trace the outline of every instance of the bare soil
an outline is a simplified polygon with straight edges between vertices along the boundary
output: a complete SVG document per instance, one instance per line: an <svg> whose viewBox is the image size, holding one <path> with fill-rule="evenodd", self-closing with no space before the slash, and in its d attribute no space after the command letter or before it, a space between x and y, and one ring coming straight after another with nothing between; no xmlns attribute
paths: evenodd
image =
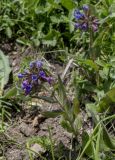
<svg viewBox="0 0 115 160"><path fill-rule="evenodd" d="M21 106L19 114L15 109L12 113L11 121L6 130L5 133L1 133L0 138L0 146L1 144L0 151L0 157L2 157L2 160L29 160L30 158L28 153L27 144L28 140L34 136L42 137L43 136L49 137L49 132L48 127L52 128L51 129L52 138L55 142L57 156L58 158L61 156L65 157L69 157L71 142L72 135L67 132L61 127L60 122L60 117L52 118L48 118L44 117L41 115L41 111L48 110L55 110L60 109L58 105L53 106L43 102L39 102L39 107L34 105L30 106L30 104L25 104ZM14 74L18 73L20 66L21 60L26 56L35 56L35 52L30 48L28 48L23 52L21 48L17 45L16 47L12 48L12 44L4 44L6 45L2 46L2 50L10 57L10 62L12 69L13 74ZM51 155L52 154L47 151L46 150L43 154L47 159L52 160ZM57 72L61 72L62 67L60 67L57 63L56 66ZM6 88L11 86L13 81L14 80L10 78L10 79ZM75 152L71 153L72 155L74 160L76 156L75 157ZM43 159L38 156L36 156L35 159ZM64 159L66 158L61 158Z"/></svg>
<svg viewBox="0 0 115 160"><path fill-rule="evenodd" d="M67 156L71 146L71 134L70 134L63 129L60 125L60 117L52 118L46 118L42 116L38 110L37 114L29 109L26 108L26 110L20 112L15 115L15 118L12 119L12 123L8 128L5 133L1 136L3 138L0 138L0 142L2 142L2 146L4 146L1 152L2 152L3 156L8 160L29 160L29 157L27 149L27 144L28 140L34 136L42 137L43 136L49 137L49 133L48 128L49 126L51 128L52 140L56 141L55 142L55 147L56 145L58 149L59 148L63 146L63 150L64 150L67 152L63 153L63 157L65 153L66 157Z"/></svg>

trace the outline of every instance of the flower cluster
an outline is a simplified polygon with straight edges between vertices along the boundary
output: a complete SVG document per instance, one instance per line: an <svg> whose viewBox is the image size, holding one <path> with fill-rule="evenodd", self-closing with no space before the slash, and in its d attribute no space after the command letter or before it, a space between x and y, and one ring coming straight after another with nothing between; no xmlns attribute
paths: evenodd
<svg viewBox="0 0 115 160"><path fill-rule="evenodd" d="M88 5L84 5L82 8L82 10L75 10L74 12L74 16L76 20L75 27L77 29L79 29L83 31L88 31L86 30L92 29L95 33L98 29L99 23L97 18L94 16L90 14L90 9Z"/></svg>
<svg viewBox="0 0 115 160"><path fill-rule="evenodd" d="M34 61L30 63L29 67L30 68L26 70L22 73L19 73L18 76L19 79L22 79L21 87L24 91L26 96L27 95L31 93L30 92L34 89L32 88L38 88L38 86L39 86L44 82L48 82L50 85L53 79L52 77L48 75L47 71L43 68L43 62L38 60L36 61Z"/></svg>

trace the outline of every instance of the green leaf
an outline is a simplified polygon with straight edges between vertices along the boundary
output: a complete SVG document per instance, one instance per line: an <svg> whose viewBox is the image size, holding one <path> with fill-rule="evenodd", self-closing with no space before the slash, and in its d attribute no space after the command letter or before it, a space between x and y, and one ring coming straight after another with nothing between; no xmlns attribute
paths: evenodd
<svg viewBox="0 0 115 160"><path fill-rule="evenodd" d="M70 133L73 133L73 129L71 127L70 123L66 120L61 120L60 124L61 124L62 127Z"/></svg>
<svg viewBox="0 0 115 160"><path fill-rule="evenodd" d="M106 145L111 149L115 150L115 141L113 141L108 132L104 125L103 126L103 139Z"/></svg>
<svg viewBox="0 0 115 160"><path fill-rule="evenodd" d="M95 63L100 66L103 67L104 67L108 64L106 63L102 60L98 59L99 60L95 60ZM109 65L110 65L110 64L109 63Z"/></svg>
<svg viewBox="0 0 115 160"><path fill-rule="evenodd" d="M36 98L41 99L47 102L52 103L56 103L58 101L55 101L52 97L42 96L31 96L32 98Z"/></svg>
<svg viewBox="0 0 115 160"><path fill-rule="evenodd" d="M49 3L52 4L54 3L54 0L48 0Z"/></svg>
<svg viewBox="0 0 115 160"><path fill-rule="evenodd" d="M87 103L86 105L86 109L88 116L93 118L94 119L95 119L94 115L97 117L96 115L97 115L96 105L93 103ZM95 120L95 121L96 121L97 120Z"/></svg>
<svg viewBox="0 0 115 160"><path fill-rule="evenodd" d="M3 89L6 84L7 84L9 77L10 71L11 73L11 68L10 68L8 56L5 56L3 52L0 50L0 77L1 75L0 84L0 92L3 92Z"/></svg>
<svg viewBox="0 0 115 160"><path fill-rule="evenodd" d="M113 14L114 14L114 18L115 16L115 2L114 0L112 4L112 2L110 3L111 5L109 8L109 12Z"/></svg>
<svg viewBox="0 0 115 160"><path fill-rule="evenodd" d="M55 39L51 40L44 40L41 42L45 45L47 45L47 47L51 46L55 47L57 43L57 40Z"/></svg>
<svg viewBox="0 0 115 160"><path fill-rule="evenodd" d="M95 157L95 160L100 160L99 156L100 146L101 137L102 129L101 125L100 125L98 130L96 142L96 148L94 153Z"/></svg>
<svg viewBox="0 0 115 160"><path fill-rule="evenodd" d="M108 79L109 71L110 71L109 67L104 67L103 70L99 70L100 77L102 77L104 79Z"/></svg>
<svg viewBox="0 0 115 160"><path fill-rule="evenodd" d="M102 112L108 109L108 107L110 107L111 106L112 108L112 104L115 104L115 88L114 88L112 89L108 92L106 94L100 101L98 105L97 111L98 110L100 112Z"/></svg>
<svg viewBox="0 0 115 160"><path fill-rule="evenodd" d="M57 111L51 111L41 112L42 115L48 118L54 118L58 116L63 114L63 112L59 110L55 110Z"/></svg>
<svg viewBox="0 0 115 160"><path fill-rule="evenodd" d="M115 18L115 13L112 13L110 16L110 18Z"/></svg>
<svg viewBox="0 0 115 160"><path fill-rule="evenodd" d="M73 111L76 117L76 114L77 116L80 111L79 104L80 106L79 101L77 98L74 98L73 101Z"/></svg>
<svg viewBox="0 0 115 160"><path fill-rule="evenodd" d="M69 11L69 16L68 14L69 22L69 28L71 34L74 30L75 28L73 21L74 17L74 11L72 10L73 11Z"/></svg>
<svg viewBox="0 0 115 160"><path fill-rule="evenodd" d="M16 40L18 43L29 46L31 45L30 41L24 38L20 38Z"/></svg>
<svg viewBox="0 0 115 160"><path fill-rule="evenodd" d="M59 75L58 77L58 84L59 82L58 90L59 100L64 107L67 103L67 98L65 89L61 79Z"/></svg>
<svg viewBox="0 0 115 160"><path fill-rule="evenodd" d="M82 63L87 65L96 71L98 71L99 67L98 66L96 63L89 59L81 61Z"/></svg>
<svg viewBox="0 0 115 160"><path fill-rule="evenodd" d="M62 23L67 23L69 21L68 17L67 17L63 15L59 16L61 17L57 16L50 16L50 18L52 22L57 24Z"/></svg>
<svg viewBox="0 0 115 160"><path fill-rule="evenodd" d="M74 116L71 117L70 111L72 114L71 110L72 112L72 107L70 102L67 97L65 88L61 79L59 75L58 77L58 100L61 106L64 110L66 113L67 115L68 113L68 116L72 118Z"/></svg>
<svg viewBox="0 0 115 160"><path fill-rule="evenodd" d="M96 109L96 105L93 103L87 103L86 106L86 110L89 118L90 117L91 117L94 124L97 124L99 120L99 117Z"/></svg>
<svg viewBox="0 0 115 160"><path fill-rule="evenodd" d="M47 33L49 34L45 35L42 41L42 43L48 46L55 46L57 43L58 37L59 39L60 33L59 32L53 29L52 29Z"/></svg>
<svg viewBox="0 0 115 160"><path fill-rule="evenodd" d="M89 4L90 8L90 14L92 15L96 15L97 13L95 6L91 4Z"/></svg>
<svg viewBox="0 0 115 160"><path fill-rule="evenodd" d="M66 9L71 10L76 7L75 2L74 4L73 0L61 0L61 3Z"/></svg>
<svg viewBox="0 0 115 160"><path fill-rule="evenodd" d="M33 41L34 44L37 48L40 44L40 41L39 40L34 38Z"/></svg>
<svg viewBox="0 0 115 160"><path fill-rule="evenodd" d="M10 27L7 27L6 30L6 34L8 37L9 38L13 37L12 36L12 31Z"/></svg>
<svg viewBox="0 0 115 160"><path fill-rule="evenodd" d="M5 96L4 94L3 98L8 99L14 96L16 96L17 90L17 89L18 88L14 87L10 89L5 93Z"/></svg>
<svg viewBox="0 0 115 160"><path fill-rule="evenodd" d="M33 1L29 0L24 0L23 2L25 6L23 7L28 8L29 8L29 9L33 7L34 8L36 8L38 3L39 3L40 0L31 0Z"/></svg>
<svg viewBox="0 0 115 160"><path fill-rule="evenodd" d="M53 29L52 28L44 38L46 40L53 40L55 36L55 40L56 39L60 37L60 32Z"/></svg>
<svg viewBox="0 0 115 160"><path fill-rule="evenodd" d="M74 124L74 128L76 132L77 134L79 130L80 130L82 126L82 117L80 113L75 119Z"/></svg>
<svg viewBox="0 0 115 160"><path fill-rule="evenodd" d="M84 131L82 135L82 147L83 149L86 145L89 140L90 142L90 138L87 132ZM92 157L93 153L93 146L91 142L90 143L86 149L85 151L86 155L89 155L87 156Z"/></svg>

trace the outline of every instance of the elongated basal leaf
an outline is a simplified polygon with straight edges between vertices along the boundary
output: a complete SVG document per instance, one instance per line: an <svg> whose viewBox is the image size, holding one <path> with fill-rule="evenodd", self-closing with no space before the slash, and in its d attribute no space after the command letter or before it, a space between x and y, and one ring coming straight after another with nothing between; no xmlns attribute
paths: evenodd
<svg viewBox="0 0 115 160"><path fill-rule="evenodd" d="M61 0L62 5L69 10L70 10L74 9L76 5L75 4L73 0Z"/></svg>
<svg viewBox="0 0 115 160"><path fill-rule="evenodd" d="M10 68L8 56L5 56L3 52L0 50L0 94L4 93L3 92L3 89L5 85L8 81L10 72L11 72L11 68Z"/></svg>
<svg viewBox="0 0 115 160"><path fill-rule="evenodd" d="M111 90L106 93L106 94L101 100L98 106L98 111L101 112L106 111L104 110L108 109L109 106L113 104L115 104L115 88L112 88Z"/></svg>
<svg viewBox="0 0 115 160"><path fill-rule="evenodd" d="M115 150L115 142L110 136L107 130L103 124L103 138L106 145L111 149Z"/></svg>
<svg viewBox="0 0 115 160"><path fill-rule="evenodd" d="M50 118L54 118L58 116L63 114L63 111L59 110L54 110L56 111L51 111L41 112L41 114L45 117Z"/></svg>

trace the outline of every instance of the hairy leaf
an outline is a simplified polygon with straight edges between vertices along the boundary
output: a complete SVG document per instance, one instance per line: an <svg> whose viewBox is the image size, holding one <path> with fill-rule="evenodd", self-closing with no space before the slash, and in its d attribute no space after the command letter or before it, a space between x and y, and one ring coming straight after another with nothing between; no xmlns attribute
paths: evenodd
<svg viewBox="0 0 115 160"><path fill-rule="evenodd" d="M115 140L113 141L108 132L104 125L103 126L103 139L106 145L111 149L115 150Z"/></svg>
<svg viewBox="0 0 115 160"><path fill-rule="evenodd" d="M106 94L100 101L98 105L98 111L101 112L102 112L108 109L108 107L113 107L112 103L113 104L115 104L115 88L112 89L106 93Z"/></svg>
<svg viewBox="0 0 115 160"><path fill-rule="evenodd" d="M55 110L57 111L50 111L42 112L41 114L46 117L49 118L54 118L58 116L63 114L64 113L60 110Z"/></svg>
<svg viewBox="0 0 115 160"><path fill-rule="evenodd" d="M3 89L6 84L7 84L9 77L10 71L11 73L11 68L10 68L8 56L5 56L3 52L0 50L0 77L1 75L0 84L0 91L3 92Z"/></svg>
<svg viewBox="0 0 115 160"><path fill-rule="evenodd" d="M70 10L74 8L75 8L76 5L75 4L73 0L61 0L62 5L69 10Z"/></svg>

